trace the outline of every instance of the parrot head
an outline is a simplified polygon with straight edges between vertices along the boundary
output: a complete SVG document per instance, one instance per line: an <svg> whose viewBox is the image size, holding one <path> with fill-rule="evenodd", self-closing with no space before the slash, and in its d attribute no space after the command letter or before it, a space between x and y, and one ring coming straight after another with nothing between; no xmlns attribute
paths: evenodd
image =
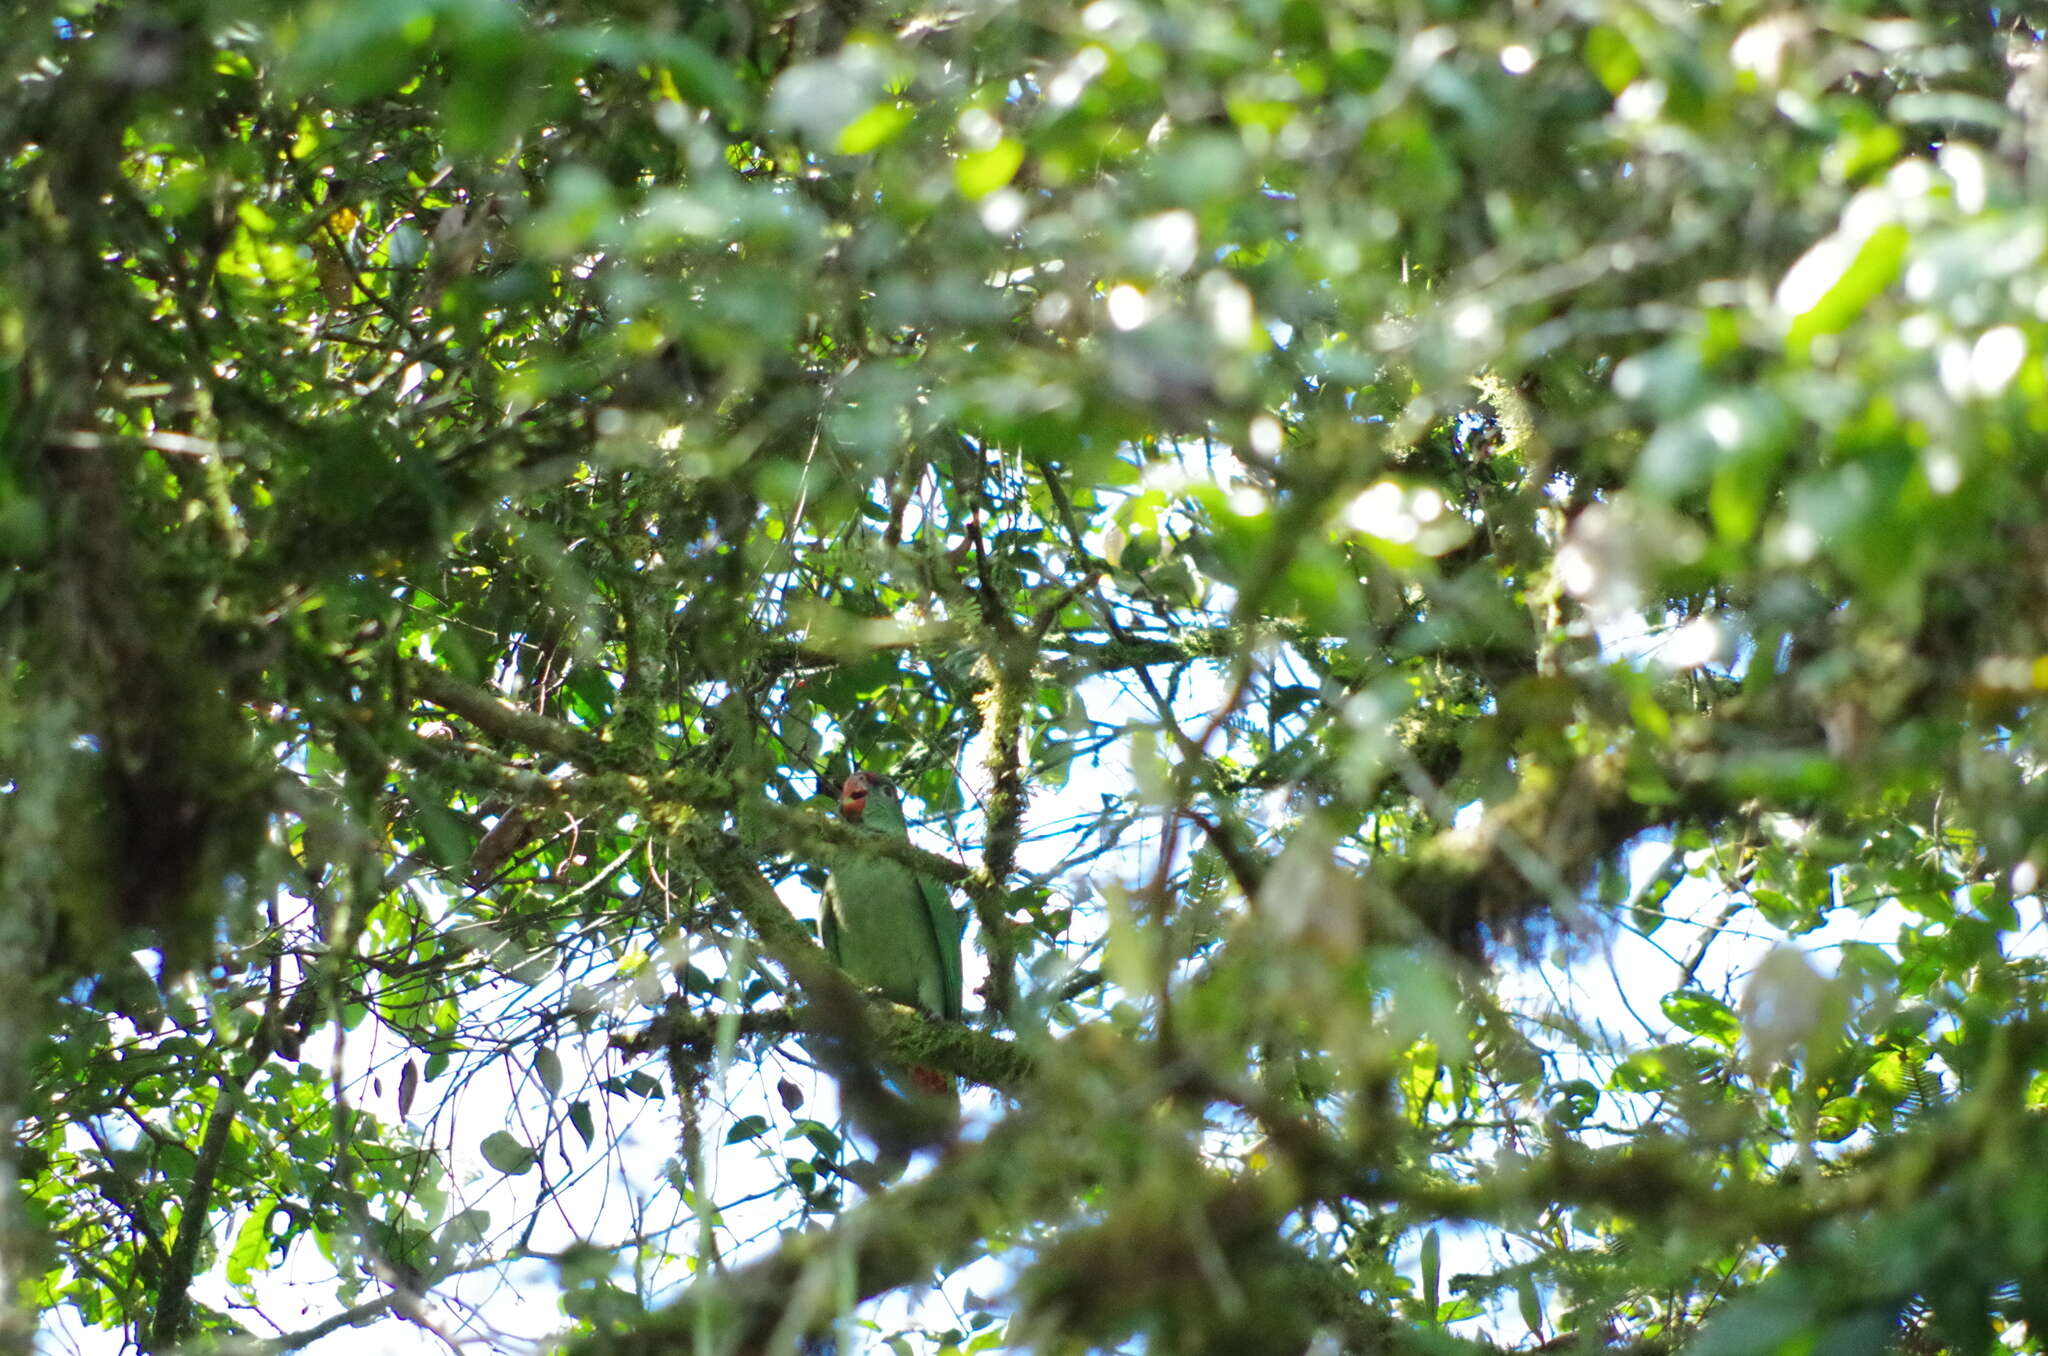
<svg viewBox="0 0 2048 1356"><path fill-rule="evenodd" d="M855 771L844 783L840 797L840 810L843 817L853 823L862 823L870 794L878 794L885 798L896 795L893 783L878 774L865 771Z"/></svg>

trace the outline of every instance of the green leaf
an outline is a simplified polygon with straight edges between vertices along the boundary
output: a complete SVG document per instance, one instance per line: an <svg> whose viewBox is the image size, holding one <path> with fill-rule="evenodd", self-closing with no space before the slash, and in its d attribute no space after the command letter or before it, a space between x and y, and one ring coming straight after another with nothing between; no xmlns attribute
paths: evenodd
<svg viewBox="0 0 2048 1356"><path fill-rule="evenodd" d="M414 793L417 798L415 822L428 856L441 867L452 870L464 867L475 848L478 835L470 822L447 808L439 799L440 793L430 785L415 782Z"/></svg>
<svg viewBox="0 0 2048 1356"><path fill-rule="evenodd" d="M1587 66L1611 94L1618 94L1634 82L1641 72L1641 62L1634 47L1622 33L1609 26L1597 25L1587 30L1584 41L1584 58Z"/></svg>
<svg viewBox="0 0 2048 1356"><path fill-rule="evenodd" d="M1778 287L1777 302L1791 317L1786 346L1795 353L1804 353L1816 336L1838 334L1862 316L1868 305L1898 277L1911 241L1911 234L1902 224L1890 223L1876 227L1860 237L1839 232L1823 239L1795 262Z"/></svg>
<svg viewBox="0 0 2048 1356"><path fill-rule="evenodd" d="M752 100L745 86L736 78L734 68L700 43L682 34L667 34L658 36L654 45L679 96L728 117L738 117L749 109Z"/></svg>
<svg viewBox="0 0 2048 1356"><path fill-rule="evenodd" d="M1666 1052L1662 1050L1645 1050L1634 1053L1620 1063L1610 1077L1608 1087L1614 1090L1636 1093L1666 1090L1672 1085L1673 1071Z"/></svg>
<svg viewBox="0 0 2048 1356"><path fill-rule="evenodd" d="M794 1123L784 1135L785 1140L800 1137L805 1138L822 1154L829 1158L837 1155L841 1147L840 1135L831 1127L815 1120L801 1119Z"/></svg>
<svg viewBox="0 0 2048 1356"><path fill-rule="evenodd" d="M1553 1122L1563 1129L1574 1130L1579 1128L1597 1112L1600 1094L1597 1086L1587 1080L1575 1079L1559 1085L1554 1091L1549 1113Z"/></svg>
<svg viewBox="0 0 2048 1356"><path fill-rule="evenodd" d="M991 147L959 156L954 162L954 182L961 195L970 200L977 200L1009 184L1021 167L1024 159L1024 148L1016 141L1004 138Z"/></svg>
<svg viewBox="0 0 2048 1356"><path fill-rule="evenodd" d="M728 1145L749 1141L760 1137L768 1130L767 1118L757 1115L748 1115L737 1120L729 1129L724 1141Z"/></svg>
<svg viewBox="0 0 2048 1356"><path fill-rule="evenodd" d="M1660 1001L1660 1006L1666 1017L1683 1030L1710 1040L1731 1050L1741 1038L1741 1024L1735 1013L1721 1000L1700 990L1688 989L1666 994Z"/></svg>
<svg viewBox="0 0 2048 1356"><path fill-rule="evenodd" d="M1851 1096L1832 1098L1821 1106L1815 1136L1824 1143L1836 1143L1849 1138L1869 1119L1869 1110L1861 1099Z"/></svg>
<svg viewBox="0 0 2048 1356"><path fill-rule="evenodd" d="M1750 898L1767 922L1775 927L1792 931L1802 930L1818 920L1817 911L1798 903L1781 891L1765 887L1754 887L1750 893Z"/></svg>
<svg viewBox="0 0 2048 1356"><path fill-rule="evenodd" d="M276 1203L272 1201L260 1204L249 1212L236 1232L234 1241L225 1260L225 1276L231 1285L247 1285L255 1273L269 1269L271 1250L270 1220Z"/></svg>
<svg viewBox="0 0 2048 1356"><path fill-rule="evenodd" d="M1519 1315L1524 1325L1531 1334L1541 1334L1544 1324L1544 1308L1533 1276L1525 1270L1517 1274L1515 1282Z"/></svg>
<svg viewBox="0 0 2048 1356"><path fill-rule="evenodd" d="M914 120L915 110L903 101L891 100L874 105L843 128L837 138L834 149L844 155L865 155L881 148L897 137Z"/></svg>
<svg viewBox="0 0 2048 1356"><path fill-rule="evenodd" d="M533 1067L536 1076L550 1098L559 1094L562 1085L563 1071L560 1057L552 1047L542 1046L534 1050Z"/></svg>
<svg viewBox="0 0 2048 1356"><path fill-rule="evenodd" d="M497 1131L487 1136L480 1145L480 1150L487 1163L505 1175L512 1176L522 1175L531 1169L537 1160L537 1152L504 1131Z"/></svg>

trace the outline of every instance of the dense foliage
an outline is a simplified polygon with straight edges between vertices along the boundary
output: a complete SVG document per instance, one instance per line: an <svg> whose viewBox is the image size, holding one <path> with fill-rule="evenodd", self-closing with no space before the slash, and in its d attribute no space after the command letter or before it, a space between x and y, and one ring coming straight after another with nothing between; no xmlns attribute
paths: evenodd
<svg viewBox="0 0 2048 1356"><path fill-rule="evenodd" d="M0 986L0 1116L18 1125L0 1204L5 1346L278 1351L361 1340L595 1351L786 1351L836 1330L841 1350L1976 1352L2048 1346L2048 977L2041 960L2048 817L2038 700L2048 681L2048 77L2036 4L1166 0L892 6L845 0L110 3L0 7ZM938 1022L855 989L816 946L817 889L834 859L884 851L946 881L971 917L968 1019ZM854 767L891 772L916 807L907 851L840 824L830 794ZM962 1115L903 1089L911 1059L962 1080Z"/></svg>

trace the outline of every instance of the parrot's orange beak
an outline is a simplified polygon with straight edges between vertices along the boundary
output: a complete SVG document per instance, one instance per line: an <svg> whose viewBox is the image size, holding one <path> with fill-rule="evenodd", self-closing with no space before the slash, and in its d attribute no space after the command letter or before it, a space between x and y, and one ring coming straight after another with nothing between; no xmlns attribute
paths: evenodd
<svg viewBox="0 0 2048 1356"><path fill-rule="evenodd" d="M856 774L848 778L843 787L840 804L841 816L858 824L863 818L870 780L864 775Z"/></svg>

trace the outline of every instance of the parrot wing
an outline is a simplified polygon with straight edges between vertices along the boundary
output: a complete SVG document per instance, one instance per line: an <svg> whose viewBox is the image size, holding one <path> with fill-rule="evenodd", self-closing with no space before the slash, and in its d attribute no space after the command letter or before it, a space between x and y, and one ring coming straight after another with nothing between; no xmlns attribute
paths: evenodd
<svg viewBox="0 0 2048 1356"><path fill-rule="evenodd" d="M844 969L845 963L842 952L840 919L841 907L839 899L841 882L839 869L834 869L829 875L823 897L823 905L820 921L820 940L823 948L836 965Z"/></svg>
<svg viewBox="0 0 2048 1356"><path fill-rule="evenodd" d="M843 862L830 876L821 925L821 940L827 951L857 984L877 989L893 1001L953 1019L960 1011L958 934L940 888L896 861L870 857Z"/></svg>
<svg viewBox="0 0 2048 1356"><path fill-rule="evenodd" d="M944 885L926 875L918 874L914 878L922 900L931 939L939 965L940 993L943 1001L937 1014L949 1020L960 1020L963 1014L963 979L961 958L962 921L949 905Z"/></svg>

